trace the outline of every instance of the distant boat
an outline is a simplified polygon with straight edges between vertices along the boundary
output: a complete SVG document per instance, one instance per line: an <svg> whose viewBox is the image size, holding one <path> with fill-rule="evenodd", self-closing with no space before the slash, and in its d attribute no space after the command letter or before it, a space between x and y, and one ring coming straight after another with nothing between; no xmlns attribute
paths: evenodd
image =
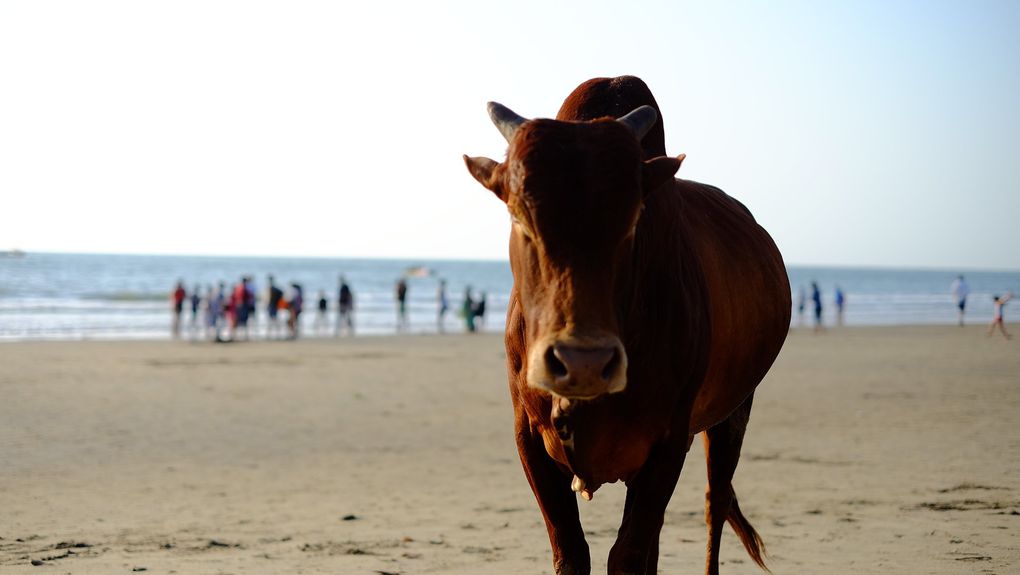
<svg viewBox="0 0 1020 575"><path fill-rule="evenodd" d="M22 258L27 254L23 251L18 249L11 249L4 251L0 252L0 257L15 258Z"/></svg>
<svg viewBox="0 0 1020 575"><path fill-rule="evenodd" d="M404 273L404 277L415 278L426 278L435 275L435 271L425 266L411 266L406 269Z"/></svg>

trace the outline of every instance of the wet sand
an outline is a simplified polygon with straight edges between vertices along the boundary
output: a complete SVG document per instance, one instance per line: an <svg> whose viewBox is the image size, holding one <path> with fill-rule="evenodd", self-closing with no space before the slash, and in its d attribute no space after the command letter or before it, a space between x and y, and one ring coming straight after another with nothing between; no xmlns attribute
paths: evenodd
<svg viewBox="0 0 1020 575"><path fill-rule="evenodd" d="M0 345L0 567L3 573L327 573L550 573L548 538L515 452L500 336L430 336L214 345L160 342L11 343ZM985 339L981 326L835 329L820 337L796 330L758 394L735 483L742 510L766 539L774 573L1015 573L1020 564L1020 340ZM703 495L705 471L700 441L696 441L670 506L661 540L661 573L701 573L704 561ZM620 519L624 489L608 484L581 506L596 572L602 572ZM723 541L724 573L759 573L728 528Z"/></svg>

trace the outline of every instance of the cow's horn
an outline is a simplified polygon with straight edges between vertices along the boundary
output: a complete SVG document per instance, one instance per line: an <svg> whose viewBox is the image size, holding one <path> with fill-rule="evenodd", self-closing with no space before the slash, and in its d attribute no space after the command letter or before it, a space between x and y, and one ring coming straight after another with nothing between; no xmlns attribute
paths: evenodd
<svg viewBox="0 0 1020 575"><path fill-rule="evenodd" d="M635 109L617 120L630 128L639 141L642 139L656 122L658 118L658 114L654 108L648 105L644 105Z"/></svg>
<svg viewBox="0 0 1020 575"><path fill-rule="evenodd" d="M528 120L520 116L508 108L496 102L489 102L487 105L488 112L491 120L507 141L509 143L512 139L515 132L519 126Z"/></svg>

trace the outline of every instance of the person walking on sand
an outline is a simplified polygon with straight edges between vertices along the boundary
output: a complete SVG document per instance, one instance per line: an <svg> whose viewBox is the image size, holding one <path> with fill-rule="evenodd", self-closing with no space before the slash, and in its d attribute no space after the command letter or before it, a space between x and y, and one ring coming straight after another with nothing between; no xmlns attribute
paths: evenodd
<svg viewBox="0 0 1020 575"><path fill-rule="evenodd" d="M1013 296L1012 292L1009 292L1003 296L995 295L993 298L994 305L993 318L986 335L989 337L993 335L996 327L998 327L1005 339L1009 340L1012 336L1007 331L1005 327L1004 316L1004 306Z"/></svg>
<svg viewBox="0 0 1020 575"><path fill-rule="evenodd" d="M172 307L172 337L177 340L180 336L180 325L184 302L186 298L186 292L183 283L183 279L178 281L171 295Z"/></svg>
<svg viewBox="0 0 1020 575"><path fill-rule="evenodd" d="M407 291L408 287L404 277L398 280L396 287L396 298L398 303L397 312L397 332L405 331L408 327L408 323L406 303Z"/></svg>
<svg viewBox="0 0 1020 575"><path fill-rule="evenodd" d="M824 331L824 327L822 322L823 310L821 293L817 282L813 281L811 285L812 287L812 294L811 298L814 306L814 315L815 319L814 332L819 333Z"/></svg>
<svg viewBox="0 0 1020 575"><path fill-rule="evenodd" d="M437 303L438 307L437 328L439 333L445 333L445 326L444 322L445 316L449 308L449 303L446 288L446 280L440 280L437 292Z"/></svg>
<svg viewBox="0 0 1020 575"><path fill-rule="evenodd" d="M354 336L353 318L354 302L353 293L342 274L339 278L338 297L338 311L335 336L339 337L346 327L347 336Z"/></svg>
<svg viewBox="0 0 1020 575"><path fill-rule="evenodd" d="M958 310L958 326L964 327L964 317L966 304L966 300L970 292L969 286L965 280L963 275L958 275L951 285L951 292L955 299Z"/></svg>

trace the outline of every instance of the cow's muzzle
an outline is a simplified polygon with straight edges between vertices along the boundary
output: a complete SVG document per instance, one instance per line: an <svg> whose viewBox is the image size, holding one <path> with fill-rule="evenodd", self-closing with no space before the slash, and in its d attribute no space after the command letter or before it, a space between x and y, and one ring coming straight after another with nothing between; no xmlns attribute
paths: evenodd
<svg viewBox="0 0 1020 575"><path fill-rule="evenodd" d="M549 338L532 347L529 355L528 386L545 390L562 397L577 399L592 399L601 395L622 392L626 386L627 359L623 344L612 335L594 338Z"/></svg>

